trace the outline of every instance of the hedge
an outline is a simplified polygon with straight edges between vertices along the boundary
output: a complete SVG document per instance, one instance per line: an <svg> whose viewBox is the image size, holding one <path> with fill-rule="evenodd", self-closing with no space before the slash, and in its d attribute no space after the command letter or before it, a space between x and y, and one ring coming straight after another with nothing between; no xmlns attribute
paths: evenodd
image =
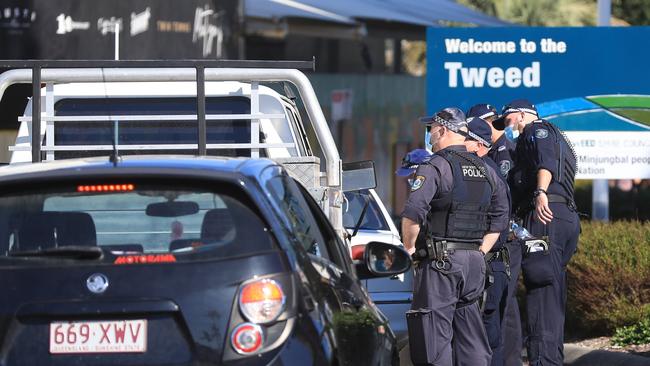
<svg viewBox="0 0 650 366"><path fill-rule="evenodd" d="M578 251L573 257L568 267L567 332L574 335L611 335L616 328L637 323L650 315L650 222L628 221L620 221L609 223L583 221Z"/></svg>

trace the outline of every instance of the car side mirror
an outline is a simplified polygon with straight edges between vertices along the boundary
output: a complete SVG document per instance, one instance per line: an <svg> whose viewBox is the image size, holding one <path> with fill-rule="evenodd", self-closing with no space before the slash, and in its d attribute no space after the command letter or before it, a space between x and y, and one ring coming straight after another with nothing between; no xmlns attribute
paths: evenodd
<svg viewBox="0 0 650 366"><path fill-rule="evenodd" d="M391 244L379 242L370 242L365 247L363 260L355 265L359 279L365 279L383 277L388 277L400 274L406 272L411 268L412 262L410 256L402 247Z"/></svg>
<svg viewBox="0 0 650 366"><path fill-rule="evenodd" d="M342 166L343 171L342 174L342 189L344 192L361 190L366 189L373 189L377 187L376 180L374 162L372 161L361 161L357 162L343 163Z"/></svg>

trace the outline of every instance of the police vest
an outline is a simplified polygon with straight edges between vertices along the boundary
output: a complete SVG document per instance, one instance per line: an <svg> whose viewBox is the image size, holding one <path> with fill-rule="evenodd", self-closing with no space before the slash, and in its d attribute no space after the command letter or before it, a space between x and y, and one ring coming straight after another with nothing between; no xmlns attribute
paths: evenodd
<svg viewBox="0 0 650 366"><path fill-rule="evenodd" d="M488 211L490 206L494 182L489 175L485 163L478 157L470 153L451 150L443 150L437 154L445 159L450 164L453 174L453 188L451 192L443 193L430 202L430 210L427 216L427 237L436 240L447 240L470 241L480 243L489 226Z"/></svg>

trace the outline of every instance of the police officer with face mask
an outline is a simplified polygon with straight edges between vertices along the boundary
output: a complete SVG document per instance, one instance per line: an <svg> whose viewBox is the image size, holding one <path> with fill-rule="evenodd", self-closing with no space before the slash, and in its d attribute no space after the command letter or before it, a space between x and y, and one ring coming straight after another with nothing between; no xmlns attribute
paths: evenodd
<svg viewBox="0 0 650 366"><path fill-rule="evenodd" d="M523 344L522 337L521 316L516 295L521 267L522 251L520 241L508 235L509 228L506 233L502 233L499 240L507 250L507 270L509 277L506 299L505 310L501 302L497 310L502 320L499 326L501 330L501 338L497 347L493 351L492 365L518 366L522 365L521 349ZM507 182L510 170L514 167L515 149L515 143L518 132L513 132L513 126L503 126L503 119L499 119L499 123L494 123L499 117L495 107L488 104L478 104L469 109L467 118L478 117L485 121L491 132L489 135L492 146L487 152L487 156L494 162L502 178ZM484 312L484 319L488 335L495 329L497 316L494 312L490 317L490 307L495 305L487 303ZM491 295L496 296L498 292L498 282L495 288L491 290ZM494 266L501 265L497 261ZM484 137L488 137L487 130ZM494 345L491 338L491 347Z"/></svg>
<svg viewBox="0 0 650 366"><path fill-rule="evenodd" d="M519 133L516 148L516 165L509 175L513 189L514 206L518 216L523 219L523 225L533 236L544 240L528 240L522 248L524 252L522 267L527 293L527 346L530 365L563 365L563 338L566 300L566 267L577 247L580 225L574 201L574 180L577 167L575 153L567 138L556 126L538 117L536 107L528 101L521 99L512 102L505 106L498 123L504 126L514 125Z"/></svg>
<svg viewBox="0 0 650 366"><path fill-rule="evenodd" d="M508 248L506 246L509 231L507 227L500 235L497 241L485 258L488 266L488 270L492 280L485 292L483 304L483 320L492 352L491 366L504 366L504 361L502 345L502 328L508 296L510 273L510 264ZM469 137L464 141L468 151L475 153L496 170L499 170L496 164L487 154L493 147L491 143L491 129L486 121L479 117L469 117L468 121ZM503 183L507 184L504 176L499 176ZM508 189L508 207L510 207L510 197Z"/></svg>
<svg viewBox="0 0 650 366"><path fill-rule="evenodd" d="M411 359L415 365L489 365L491 353L477 302L483 290L486 270L484 254L489 252L508 222L508 209L505 186L496 172L475 155L468 153L463 143L468 134L464 113L456 108L446 108L432 116L421 119L430 131L430 141L434 154L432 158L418 166L408 199L402 214L402 232L405 248L410 252L417 264L415 271L412 310L407 313Z"/></svg>

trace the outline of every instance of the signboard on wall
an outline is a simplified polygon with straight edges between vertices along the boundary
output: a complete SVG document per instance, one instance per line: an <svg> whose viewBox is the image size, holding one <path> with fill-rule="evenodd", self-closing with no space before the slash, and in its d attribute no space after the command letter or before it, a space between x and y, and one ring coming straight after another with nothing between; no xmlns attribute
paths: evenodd
<svg viewBox="0 0 650 366"><path fill-rule="evenodd" d="M578 155L579 167L577 179L607 179L650 178L650 77L647 64L650 54L650 27L636 27L530 28L516 27L512 28L429 28L427 32L427 110L431 113L448 106L455 106L465 110L477 103L489 103L499 108L513 99L526 98L536 104L540 115L565 130Z"/></svg>
<svg viewBox="0 0 650 366"><path fill-rule="evenodd" d="M177 58L195 59L199 58L214 59L239 58L239 40L242 20L240 8L242 4L241 0L225 0L221 1L207 0L106 0L102 1L64 0L55 1L43 0L22 1L14 0L0 0L0 59L114 59L115 25L119 25L120 59L172 59Z"/></svg>

